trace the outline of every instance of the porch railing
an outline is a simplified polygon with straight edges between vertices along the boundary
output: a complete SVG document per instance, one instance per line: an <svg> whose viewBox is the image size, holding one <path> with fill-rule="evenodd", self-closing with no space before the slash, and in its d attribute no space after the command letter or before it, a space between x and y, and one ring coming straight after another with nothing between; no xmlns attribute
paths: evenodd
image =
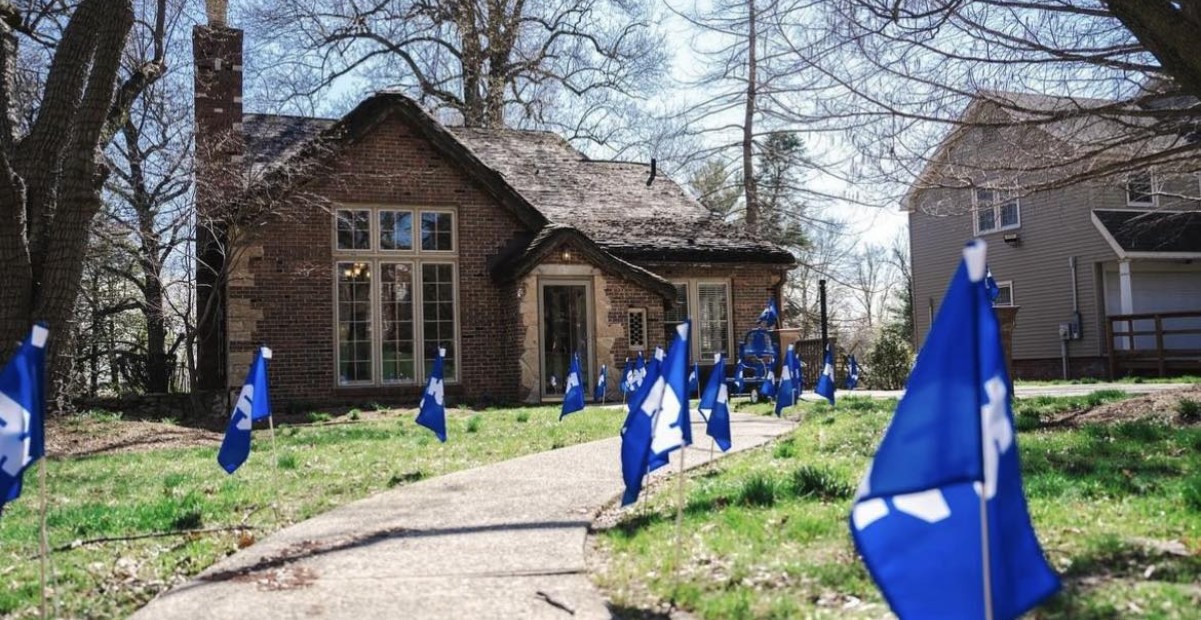
<svg viewBox="0 0 1201 620"><path fill-rule="evenodd" d="M1201 310L1117 315L1107 316L1106 329L1110 377L1115 378L1132 370L1155 370L1159 376L1166 376L1169 371L1201 370Z"/></svg>

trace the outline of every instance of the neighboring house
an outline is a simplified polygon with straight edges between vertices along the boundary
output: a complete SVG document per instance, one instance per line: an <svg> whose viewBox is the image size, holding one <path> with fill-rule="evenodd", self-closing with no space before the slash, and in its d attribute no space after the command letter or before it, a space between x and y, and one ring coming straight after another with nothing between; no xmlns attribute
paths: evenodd
<svg viewBox="0 0 1201 620"><path fill-rule="evenodd" d="M626 358L668 343L677 321L693 318L693 358L711 363L714 353L736 351L736 341L752 326L769 297L775 298L795 258L788 252L710 217L708 211L668 178L656 176L653 164L590 160L554 133L446 127L406 96L388 91L369 97L339 120L243 114L241 95L242 34L211 14L210 25L195 29L197 145L201 174L218 175L224 163L254 178L241 202L265 195L287 196L268 218L239 226L246 247L230 261L226 282L208 290L223 259L218 244L203 244L198 279L202 306L215 291L221 310L203 330L199 354L203 384L215 388L237 386L255 347L264 342L276 352L270 366L274 400L316 403L417 402L438 347L445 347L447 396L461 402L535 402L560 399L571 354L579 353L589 385L602 363L610 367L610 398L617 400L617 372ZM215 212L240 194L220 192L221 178L199 184L200 213Z"/></svg>
<svg viewBox="0 0 1201 620"><path fill-rule="evenodd" d="M1031 179L1046 180L1049 174L1043 163L1068 160L1106 139L1120 145L1125 126L1111 119L1083 118L1023 124L1022 109L1060 110L1098 103L1036 95L989 93L972 102L964 114L966 122L947 137L906 197L911 245L916 342L923 343L965 241L976 236L988 241L990 267L1002 290L996 306L1017 307L1012 343L1014 374L1020 378L1060 378L1066 369L1070 377L1101 377L1111 373L1195 371L1201 368L1201 211L1201 178L1186 165L1167 170L1149 169L1109 180L1084 181L1043 191L1025 191ZM1099 156L1077 162L1078 170L1103 164ZM1131 148L1161 148L1160 144L1132 141ZM1173 141L1196 140L1196 135L1183 133Z"/></svg>

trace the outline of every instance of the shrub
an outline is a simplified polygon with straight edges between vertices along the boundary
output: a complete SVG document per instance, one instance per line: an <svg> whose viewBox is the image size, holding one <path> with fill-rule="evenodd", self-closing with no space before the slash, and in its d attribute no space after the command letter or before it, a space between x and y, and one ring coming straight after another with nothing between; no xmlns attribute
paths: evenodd
<svg viewBox="0 0 1201 620"><path fill-rule="evenodd" d="M764 507L774 505L776 500L777 483L773 477L764 473L756 472L746 478L738 490L736 500L743 505Z"/></svg>
<svg viewBox="0 0 1201 620"><path fill-rule="evenodd" d="M791 491L794 496L814 498L825 501L849 499L854 493L853 487L836 472L828 468L806 465L799 468L793 472L791 483Z"/></svg>
<svg viewBox="0 0 1201 620"><path fill-rule="evenodd" d="M482 426L483 421L482 416L476 414L469 418L466 425L466 433L477 433Z"/></svg>
<svg viewBox="0 0 1201 620"><path fill-rule="evenodd" d="M908 342L897 335L885 331L880 337L867 355L863 371L864 381L870 389L899 389L903 387L912 367L913 359L913 351Z"/></svg>
<svg viewBox="0 0 1201 620"><path fill-rule="evenodd" d="M517 413L516 418L516 422L521 423L526 423L530 418L530 413L526 410L522 410Z"/></svg>
<svg viewBox="0 0 1201 620"><path fill-rule="evenodd" d="M285 452L279 455L277 460L277 464L280 469L287 470L293 470L297 468L298 462L296 455L291 452Z"/></svg>
<svg viewBox="0 0 1201 620"><path fill-rule="evenodd" d="M316 411L307 413L307 420L311 423L315 423L328 422L332 420L332 415L324 412L314 412Z"/></svg>
<svg viewBox="0 0 1201 620"><path fill-rule="evenodd" d="M357 408L349 410L348 415L349 419L355 421L359 420L361 417L361 410Z"/></svg>
<svg viewBox="0 0 1201 620"><path fill-rule="evenodd" d="M1177 401L1175 408L1180 420L1187 423L1201 421L1201 402L1190 398L1182 398Z"/></svg>

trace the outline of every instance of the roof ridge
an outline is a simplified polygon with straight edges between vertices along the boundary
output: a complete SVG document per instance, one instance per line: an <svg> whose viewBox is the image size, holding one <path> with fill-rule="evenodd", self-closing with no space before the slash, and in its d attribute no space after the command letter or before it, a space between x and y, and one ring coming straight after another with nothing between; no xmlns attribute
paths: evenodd
<svg viewBox="0 0 1201 620"><path fill-rule="evenodd" d="M264 112L243 112L243 118L250 116L263 117L288 118L323 121L337 122L340 118L323 117L294 114L262 113Z"/></svg>

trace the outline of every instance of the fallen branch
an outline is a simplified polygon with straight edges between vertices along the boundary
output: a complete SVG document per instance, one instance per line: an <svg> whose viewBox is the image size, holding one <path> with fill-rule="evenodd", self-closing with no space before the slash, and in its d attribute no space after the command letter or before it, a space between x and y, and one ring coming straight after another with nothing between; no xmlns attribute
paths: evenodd
<svg viewBox="0 0 1201 620"><path fill-rule="evenodd" d="M229 532L259 530L259 527L242 524L237 525L199 529L181 530L169 532L158 532L124 536L109 536L83 540L78 539L70 543L53 548L50 552L57 552L66 551L85 546L115 542L125 542L153 538L159 538ZM37 560L41 554L30 557Z"/></svg>

